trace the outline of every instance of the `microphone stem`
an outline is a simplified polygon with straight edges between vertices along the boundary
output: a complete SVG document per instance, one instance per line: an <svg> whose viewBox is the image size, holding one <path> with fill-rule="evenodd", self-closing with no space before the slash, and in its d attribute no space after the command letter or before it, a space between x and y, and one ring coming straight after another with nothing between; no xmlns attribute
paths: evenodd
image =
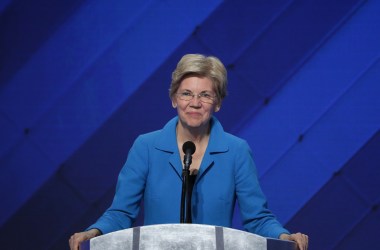
<svg viewBox="0 0 380 250"><path fill-rule="evenodd" d="M180 223L191 223L191 217L190 219L191 211L191 206L190 185L189 180L190 170L190 164L192 163L192 159L191 155L186 155L184 161L184 168L182 172L182 181L183 179L182 185L181 204L180 219ZM186 213L185 211L186 208Z"/></svg>
<svg viewBox="0 0 380 250"><path fill-rule="evenodd" d="M180 223L185 223L184 215L185 213L185 209L186 191L186 171L187 170L183 169L182 174L182 189L181 198L180 215Z"/></svg>

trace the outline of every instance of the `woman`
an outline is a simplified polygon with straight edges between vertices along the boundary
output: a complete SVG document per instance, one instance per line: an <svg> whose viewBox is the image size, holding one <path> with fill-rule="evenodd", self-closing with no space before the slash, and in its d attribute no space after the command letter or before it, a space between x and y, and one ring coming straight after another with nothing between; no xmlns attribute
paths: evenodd
<svg viewBox="0 0 380 250"><path fill-rule="evenodd" d="M121 171L119 176L114 200L111 206L96 223L91 226L84 232L74 234L70 239L70 249L78 249L78 244L83 241L102 234L131 227L133 222L137 216L141 199L144 199L144 225L170 223L178 223L180 215L180 205L182 180L181 176L183 165L181 160L184 156L182 145L187 141L195 142L196 150L192 157L192 163L189 169L193 179L192 188L192 223L231 227L234 207L237 199L241 211L244 227L247 231L267 237L277 238L296 241L300 249L307 249L308 237L302 233L292 234L283 228L266 206L266 201L259 185L255 167L248 144L243 140L225 132L213 113L219 111L227 89L227 73L223 64L215 57L207 57L197 54L188 54L181 59L172 75L170 94L173 108L177 109L178 115L167 123L163 129L139 136L130 150L127 160Z"/></svg>

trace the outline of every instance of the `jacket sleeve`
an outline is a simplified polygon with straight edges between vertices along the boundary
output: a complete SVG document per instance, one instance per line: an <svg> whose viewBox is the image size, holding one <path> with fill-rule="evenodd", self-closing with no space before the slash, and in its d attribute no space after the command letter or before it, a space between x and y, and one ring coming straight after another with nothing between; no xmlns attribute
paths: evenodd
<svg viewBox="0 0 380 250"><path fill-rule="evenodd" d="M94 228L98 229L104 234L131 227L139 212L140 204L144 191L147 173L148 173L149 159L148 153L149 151L141 136L135 141L129 152L127 160L119 174L114 198L112 204L98 220L95 224L91 225L87 230Z"/></svg>
<svg viewBox="0 0 380 250"><path fill-rule="evenodd" d="M244 227L248 231L265 237L278 238L283 233L289 233L278 221L268 208L266 199L261 189L257 175L257 171L253 160L251 151L248 145L245 141L242 141L235 152L236 159L235 160L235 177L237 198L240 209Z"/></svg>

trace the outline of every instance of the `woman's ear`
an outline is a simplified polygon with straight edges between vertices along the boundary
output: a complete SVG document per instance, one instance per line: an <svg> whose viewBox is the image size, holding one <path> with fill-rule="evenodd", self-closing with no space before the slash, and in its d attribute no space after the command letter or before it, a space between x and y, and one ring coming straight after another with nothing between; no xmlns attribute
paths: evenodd
<svg viewBox="0 0 380 250"><path fill-rule="evenodd" d="M220 110L221 106L220 104L219 104L215 107L214 112L218 112Z"/></svg>
<svg viewBox="0 0 380 250"><path fill-rule="evenodd" d="M177 103L176 102L172 100L172 106L173 108L177 108Z"/></svg>

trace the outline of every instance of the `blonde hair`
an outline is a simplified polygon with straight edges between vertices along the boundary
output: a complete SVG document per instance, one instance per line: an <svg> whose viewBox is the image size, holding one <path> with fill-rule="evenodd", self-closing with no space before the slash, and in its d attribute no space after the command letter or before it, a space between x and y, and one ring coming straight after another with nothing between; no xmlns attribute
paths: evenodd
<svg viewBox="0 0 380 250"><path fill-rule="evenodd" d="M199 54L188 54L184 55L178 63L176 68L172 74L172 79L169 91L170 98L173 98L179 88L181 83L183 79L189 76L194 76L207 77L212 81L214 89L216 93L217 99L219 106L227 94L227 72L222 62L217 58L213 56L206 56Z"/></svg>

